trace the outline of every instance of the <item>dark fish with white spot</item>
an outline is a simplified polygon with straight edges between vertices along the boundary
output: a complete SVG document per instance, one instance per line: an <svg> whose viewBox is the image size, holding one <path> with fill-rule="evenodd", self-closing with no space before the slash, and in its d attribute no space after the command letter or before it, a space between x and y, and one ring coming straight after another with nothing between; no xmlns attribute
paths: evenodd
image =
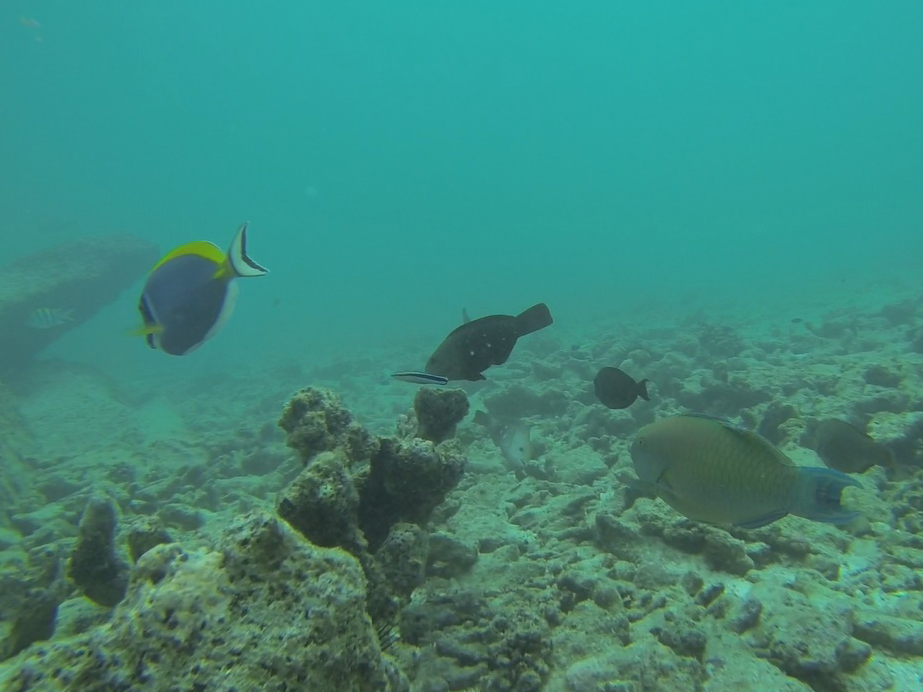
<svg viewBox="0 0 923 692"><path fill-rule="evenodd" d="M681 415L659 420L643 427L633 440L630 452L634 468L640 480L668 504L689 519L716 524L731 524L746 528L761 527L792 513L814 521L838 524L852 521L858 514L841 506L841 494L846 487L861 485L850 476L829 468L796 466L787 456L758 434L709 417L690 415Z"/></svg>
<svg viewBox="0 0 923 692"><path fill-rule="evenodd" d="M269 272L249 257L246 252L247 226L245 222L238 230L226 254L208 241L197 241L180 246L169 253L153 268L145 284L139 304L143 325L135 334L145 336L149 346L172 355L185 355L192 352L205 341L217 334L230 316L237 297L236 278L262 276Z"/></svg>
<svg viewBox="0 0 923 692"><path fill-rule="evenodd" d="M875 465L894 466L894 459L892 450L878 442L861 430L842 420L829 419L821 422L815 432L813 439L814 449L827 466L848 473L863 473Z"/></svg>
<svg viewBox="0 0 923 692"><path fill-rule="evenodd" d="M427 361L425 372L444 376L449 380L477 381L486 379L482 373L491 366L506 363L519 338L553 324L553 319L547 306L540 302L516 316L506 315L492 315L465 322L450 333Z"/></svg>
<svg viewBox="0 0 923 692"><path fill-rule="evenodd" d="M594 389L597 400L610 409L624 409L634 403L639 397L646 401L650 401L647 386L649 380L645 379L637 381L620 369L612 367L603 367L597 374L594 380Z"/></svg>

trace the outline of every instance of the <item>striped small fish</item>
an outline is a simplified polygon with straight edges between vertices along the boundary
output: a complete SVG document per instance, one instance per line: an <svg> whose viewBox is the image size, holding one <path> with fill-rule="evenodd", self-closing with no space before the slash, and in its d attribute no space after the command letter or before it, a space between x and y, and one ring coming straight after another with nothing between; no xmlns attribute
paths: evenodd
<svg viewBox="0 0 923 692"><path fill-rule="evenodd" d="M445 377L429 373L418 371L402 371L391 374L393 379L416 384L421 384L446 385L449 380Z"/></svg>
<svg viewBox="0 0 923 692"><path fill-rule="evenodd" d="M60 327L73 321L73 309L40 307L32 311L27 321L27 326L36 329L50 329Z"/></svg>

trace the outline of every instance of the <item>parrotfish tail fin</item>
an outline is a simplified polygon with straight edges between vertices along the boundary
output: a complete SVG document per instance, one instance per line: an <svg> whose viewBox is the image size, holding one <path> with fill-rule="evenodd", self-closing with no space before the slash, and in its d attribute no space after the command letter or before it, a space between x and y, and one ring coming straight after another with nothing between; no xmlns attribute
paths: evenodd
<svg viewBox="0 0 923 692"><path fill-rule="evenodd" d="M554 321L546 304L539 303L527 309L516 317L518 336L523 336L539 330L551 325Z"/></svg>
<svg viewBox="0 0 923 692"><path fill-rule="evenodd" d="M647 390L647 386L649 382L649 379L643 379L638 382L638 394L642 399L646 401L651 401Z"/></svg>
<svg viewBox="0 0 923 692"><path fill-rule="evenodd" d="M466 308L462 307L462 324L466 324L471 321L468 313Z"/></svg>
<svg viewBox="0 0 923 692"><path fill-rule="evenodd" d="M262 266L249 257L246 250L247 234L248 223L244 222L239 228L232 242L227 254L227 264L234 276L239 277L246 277L261 276L268 273L268 269Z"/></svg>
<svg viewBox="0 0 923 692"><path fill-rule="evenodd" d="M796 493L795 504L790 513L816 521L838 524L847 523L858 516L858 512L848 510L841 505L841 493L847 487L861 487L860 483L848 475L832 469L817 467L802 467L798 469L799 477Z"/></svg>

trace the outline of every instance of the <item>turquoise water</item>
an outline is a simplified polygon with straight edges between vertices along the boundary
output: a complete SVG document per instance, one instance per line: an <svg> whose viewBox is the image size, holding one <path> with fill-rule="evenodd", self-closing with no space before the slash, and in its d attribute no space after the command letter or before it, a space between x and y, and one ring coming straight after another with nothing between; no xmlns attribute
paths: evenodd
<svg viewBox="0 0 923 692"><path fill-rule="evenodd" d="M167 248L200 237L224 246L241 220L252 222L251 253L274 271L270 279L246 285L237 318L210 354L272 349L293 340L326 348L423 336L452 326L462 305L476 313L511 312L537 300L547 300L565 323L629 311L639 300L694 295L704 301L809 294L822 284L909 275L920 252L923 68L919 43L923 12L918 3L815 2L811 3L405 3L146 3L6 2L0 10L0 111L3 229L6 256L20 255L69 237L124 229ZM111 337L96 333L83 346L111 345ZM111 313L105 326L119 327L129 318ZM115 340L117 352L136 347Z"/></svg>
<svg viewBox="0 0 923 692"><path fill-rule="evenodd" d="M570 597L556 580L564 564L613 580L591 599L603 614L565 610L546 633L558 651L541 680L551 692L635 690L604 671L631 670L632 661L601 660L593 640L610 642L614 601L625 601L640 647L662 623L641 607L698 569L707 583L726 579L728 599L756 593L765 604L765 638L792 631L793 641L817 643L786 628L811 606L828 616L860 601L905 622L918 619L920 553L910 500L920 490L921 332L919 265L923 247L923 8L921 2L481 2L147 2L6 0L0 4L0 266L72 239L127 232L167 250L196 239L226 247L241 222L250 221L249 251L270 276L240 280L237 310L221 334L188 357L171 358L126 335L137 324L142 277L91 320L64 334L14 377L10 399L27 421L38 452L28 456L20 505L0 509L0 555L12 574L28 551L52 545L67 553L90 490L101 486L118 504L121 530L137 516L157 513L188 545L218 545L226 522L272 502L300 468L274 425L285 399L300 386L333 383L362 424L389 435L418 390L386 377L393 370L420 368L467 308L472 317L517 313L540 301L549 305L555 325L519 345L509 364L491 369L486 385L465 386L473 408L514 410L553 472L517 479L501 466L486 430L462 423L457 436L470 458L454 521L447 509L436 527L470 546L502 534L490 551L480 550L477 578L501 592L546 577L557 604ZM877 469L863 476L863 529L787 528L757 536L698 526L704 543L732 563L715 566L668 535L683 520L653 498L618 504L631 465L629 442L641 425L694 406L751 425L775 417L773 442L802 465L819 465L806 434L821 418L849 419L895 449L906 476ZM913 689L922 679L923 627L913 631L919 648L910 654L866 612L855 616L857 637L875 648L872 664L831 677L773 662L771 689L856 690ZM654 675L651 689L751 690L732 679L738 669L761 681L766 657L728 644L729 626L708 612L709 654L728 660L727 679L708 657L689 675L725 681L707 689ZM621 366L652 381L652 403L637 402L626 412L604 412L591 395L592 374L600 365ZM404 633L398 660L418 691L435 692L441 668L424 659L436 644ZM588 536L610 520L638 539L637 554L569 530L586 519ZM459 678L447 690L538 690ZM623 590L650 557L667 571L637 579L634 606ZM823 651L861 650L849 631ZM180 519L200 510L208 516L199 535ZM0 659L7 613L0 593ZM49 516L47 533L22 529ZM536 615L530 595L514 606ZM791 403L798 412L779 416L774 406ZM841 566L842 581L828 577L831 562ZM419 587L441 597L438 581ZM277 465L263 474L260 454ZM85 601L73 587L64 602ZM805 539L820 547L799 554Z"/></svg>

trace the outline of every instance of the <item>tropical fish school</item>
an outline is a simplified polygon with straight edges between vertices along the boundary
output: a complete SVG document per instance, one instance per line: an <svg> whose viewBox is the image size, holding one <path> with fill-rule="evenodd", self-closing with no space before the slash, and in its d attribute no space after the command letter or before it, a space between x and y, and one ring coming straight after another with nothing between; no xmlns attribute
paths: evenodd
<svg viewBox="0 0 923 692"><path fill-rule="evenodd" d="M637 479L636 490L660 498L680 514L696 521L750 528L762 527L790 514L821 522L846 524L858 515L840 504L843 489L860 485L844 471L864 470L863 461L855 458L857 448L864 451L863 459L886 463L890 460L866 434L841 421L826 421L817 432L817 447L827 467L800 467L761 435L708 416L686 414L663 418L640 428L629 449ZM172 250L151 269L139 302L142 325L135 331L150 347L175 356L187 355L218 333L231 315L237 293L236 279L267 275L268 271L247 254L247 223L242 224L225 252L208 241L194 241ZM551 326L554 320L546 303L537 303L517 315L495 314L471 320L464 311L462 324L449 333L429 356L423 369L396 371L392 376L395 380L421 385L444 386L453 381L485 381L485 370L507 363L519 339ZM647 378L640 381L616 367L603 366L592 381L595 398L610 410L627 409L639 399L650 401ZM527 427L499 423L480 411L475 418L499 448L508 467L519 475L532 452ZM45 310L33 316L35 328L51 327L68 317L63 314Z"/></svg>

